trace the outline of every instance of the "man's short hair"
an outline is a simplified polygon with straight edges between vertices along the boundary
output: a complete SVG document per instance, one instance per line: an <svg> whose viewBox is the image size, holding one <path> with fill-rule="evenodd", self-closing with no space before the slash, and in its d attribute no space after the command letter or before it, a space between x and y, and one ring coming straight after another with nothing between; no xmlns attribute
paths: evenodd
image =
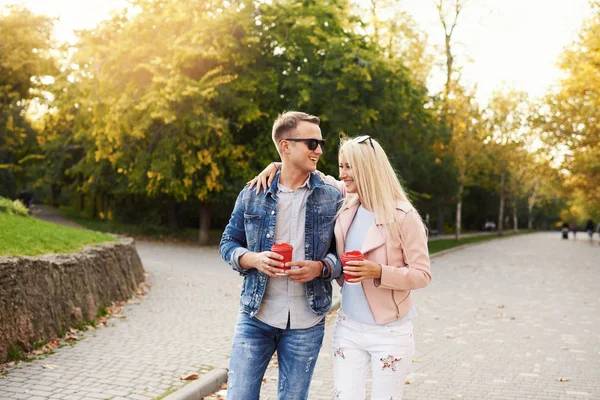
<svg viewBox="0 0 600 400"><path fill-rule="evenodd" d="M278 148L279 143L285 136L287 134L295 129L300 121L306 121L314 124L319 125L320 121L318 117L303 112L295 111L287 111L278 116L274 123L272 131L272 138L275 145Z"/></svg>

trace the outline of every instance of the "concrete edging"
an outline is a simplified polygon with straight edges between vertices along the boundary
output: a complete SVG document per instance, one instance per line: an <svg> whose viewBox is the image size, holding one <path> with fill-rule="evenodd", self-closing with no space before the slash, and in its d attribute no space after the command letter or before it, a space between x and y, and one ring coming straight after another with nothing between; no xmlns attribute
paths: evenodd
<svg viewBox="0 0 600 400"><path fill-rule="evenodd" d="M204 397L214 393L219 389L222 384L227 382L227 368L216 368L203 375L197 380L192 382L166 397L163 400L202 400Z"/></svg>

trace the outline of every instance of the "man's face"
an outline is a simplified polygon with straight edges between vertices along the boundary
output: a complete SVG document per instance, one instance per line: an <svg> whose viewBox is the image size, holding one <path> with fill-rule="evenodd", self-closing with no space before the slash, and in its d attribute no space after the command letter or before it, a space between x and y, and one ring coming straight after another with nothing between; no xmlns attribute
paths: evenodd
<svg viewBox="0 0 600 400"><path fill-rule="evenodd" d="M301 142L285 141L283 150L290 166L299 170L299 171L308 173L316 170L317 161L324 152L320 145L313 150L309 150L307 142ZM284 138L305 139L313 139L322 140L321 130L318 125L305 121L300 121L297 126L295 132L291 132L285 135Z"/></svg>

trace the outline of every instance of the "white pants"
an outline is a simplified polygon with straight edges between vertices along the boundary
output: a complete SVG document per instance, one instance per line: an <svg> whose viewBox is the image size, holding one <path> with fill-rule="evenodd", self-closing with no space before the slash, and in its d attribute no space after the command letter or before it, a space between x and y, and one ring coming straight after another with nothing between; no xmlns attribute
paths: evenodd
<svg viewBox="0 0 600 400"><path fill-rule="evenodd" d="M334 331L333 343L334 361L334 399L347 400L364 400L367 376L369 367L372 371L372 400L400 400L403 394L406 377L415 352L412 321L407 321L401 324L383 325L371 325L363 324L346 316L339 316Z"/></svg>

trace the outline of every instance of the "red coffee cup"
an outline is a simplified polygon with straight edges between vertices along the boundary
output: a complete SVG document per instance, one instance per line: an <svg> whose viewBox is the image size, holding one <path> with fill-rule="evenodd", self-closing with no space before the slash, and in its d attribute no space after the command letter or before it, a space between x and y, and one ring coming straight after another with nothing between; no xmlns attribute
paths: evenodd
<svg viewBox="0 0 600 400"><path fill-rule="evenodd" d="M347 252L342 254L340 258L341 258L342 264L345 268L347 260L348 261L360 261L364 260L364 256L361 252L357 250L352 250L354 251ZM345 280L347 284L355 284L358 282L348 282L349 279L354 279L358 277L355 275L348 274L344 272Z"/></svg>
<svg viewBox="0 0 600 400"><path fill-rule="evenodd" d="M291 262L292 260L292 256L293 248L294 247L289 244L284 242L285 243L278 243L273 245L271 249L271 251L281 255L285 258L284 259L280 261L284 263ZM285 266L281 268L283 271L287 271L291 269L291 267L285 267Z"/></svg>

